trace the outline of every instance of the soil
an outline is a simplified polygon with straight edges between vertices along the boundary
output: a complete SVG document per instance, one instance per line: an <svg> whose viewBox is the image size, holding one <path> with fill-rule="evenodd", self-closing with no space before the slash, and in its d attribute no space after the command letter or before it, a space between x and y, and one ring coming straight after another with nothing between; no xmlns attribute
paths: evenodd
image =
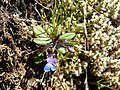
<svg viewBox="0 0 120 90"><path fill-rule="evenodd" d="M35 53L30 53L36 50L36 48L41 48L31 41L30 35L32 34L30 26L31 24L31 22L25 20L25 18L29 20L33 20L32 19L36 20L40 20L37 13L34 8L35 2L34 0L0 0L0 90L42 90L42 86L40 86L40 84L37 80L42 77L43 71L44 62L41 64L35 64L34 57L33 57ZM40 6L36 8L41 8Z"/></svg>

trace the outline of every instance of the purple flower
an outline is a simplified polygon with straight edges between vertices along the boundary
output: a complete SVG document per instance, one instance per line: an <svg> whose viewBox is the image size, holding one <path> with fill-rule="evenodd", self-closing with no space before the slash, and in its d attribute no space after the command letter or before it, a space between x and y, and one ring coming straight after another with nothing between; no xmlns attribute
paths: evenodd
<svg viewBox="0 0 120 90"><path fill-rule="evenodd" d="M56 69L55 65L58 61L58 59L57 58L53 58L53 54L51 53L50 53L46 60L47 60L47 64L45 65L44 70L45 72L49 72L50 70L55 71Z"/></svg>
<svg viewBox="0 0 120 90"><path fill-rule="evenodd" d="M74 49L69 46L67 48L70 52L74 52Z"/></svg>

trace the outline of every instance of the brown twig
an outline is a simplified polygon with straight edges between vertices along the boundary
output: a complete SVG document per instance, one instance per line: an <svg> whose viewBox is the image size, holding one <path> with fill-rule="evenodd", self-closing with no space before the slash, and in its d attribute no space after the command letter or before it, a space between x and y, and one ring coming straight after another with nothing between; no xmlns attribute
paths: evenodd
<svg viewBox="0 0 120 90"><path fill-rule="evenodd" d="M48 10L50 10L50 9L46 7L36 0L34 1L37 3L42 7Z"/></svg>
<svg viewBox="0 0 120 90"><path fill-rule="evenodd" d="M58 71L56 71L55 74L60 82L60 84L64 90L65 90L61 80L60 79L58 73Z"/></svg>

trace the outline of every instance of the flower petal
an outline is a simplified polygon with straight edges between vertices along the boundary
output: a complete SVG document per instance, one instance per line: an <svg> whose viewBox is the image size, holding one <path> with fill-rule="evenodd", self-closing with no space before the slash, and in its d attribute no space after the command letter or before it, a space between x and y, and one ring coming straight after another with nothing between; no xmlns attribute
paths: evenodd
<svg viewBox="0 0 120 90"><path fill-rule="evenodd" d="M58 59L57 58L53 58L53 62L55 65L58 61Z"/></svg>
<svg viewBox="0 0 120 90"><path fill-rule="evenodd" d="M57 68L53 65L51 68L52 71L55 71L56 69Z"/></svg>
<svg viewBox="0 0 120 90"><path fill-rule="evenodd" d="M50 70L55 71L56 69L57 68L53 65L49 63L47 63L44 68L45 73L46 72L49 72Z"/></svg>
<svg viewBox="0 0 120 90"><path fill-rule="evenodd" d="M55 64L59 61L58 60L57 58L53 58L53 54L51 53L50 53L46 60L47 60L48 63Z"/></svg>
<svg viewBox="0 0 120 90"><path fill-rule="evenodd" d="M48 63L47 63L44 68L45 73L46 72L49 72L51 68L52 66L53 68L53 65Z"/></svg>

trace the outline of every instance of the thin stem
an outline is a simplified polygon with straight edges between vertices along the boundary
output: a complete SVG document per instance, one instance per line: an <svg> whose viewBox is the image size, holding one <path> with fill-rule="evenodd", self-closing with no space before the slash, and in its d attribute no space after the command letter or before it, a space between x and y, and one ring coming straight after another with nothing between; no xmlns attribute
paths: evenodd
<svg viewBox="0 0 120 90"><path fill-rule="evenodd" d="M82 3L84 3L83 11L84 13L84 27L85 39L85 51L86 51L88 47L87 40L87 36L88 38L87 33L86 23L86 19L87 9L86 11L87 7L86 6L87 2L86 1ZM85 71L86 77L84 82L85 86L85 90L89 90L88 82L87 79L88 81L87 72L87 67L86 65ZM85 62L86 60L86 55L85 57Z"/></svg>
<svg viewBox="0 0 120 90"><path fill-rule="evenodd" d="M41 80L40 85L42 84L44 77L46 72L44 72Z"/></svg>
<svg viewBox="0 0 120 90"><path fill-rule="evenodd" d="M64 90L65 90L61 80L60 79L58 73L58 71L56 71L55 74L60 82L60 84Z"/></svg>

